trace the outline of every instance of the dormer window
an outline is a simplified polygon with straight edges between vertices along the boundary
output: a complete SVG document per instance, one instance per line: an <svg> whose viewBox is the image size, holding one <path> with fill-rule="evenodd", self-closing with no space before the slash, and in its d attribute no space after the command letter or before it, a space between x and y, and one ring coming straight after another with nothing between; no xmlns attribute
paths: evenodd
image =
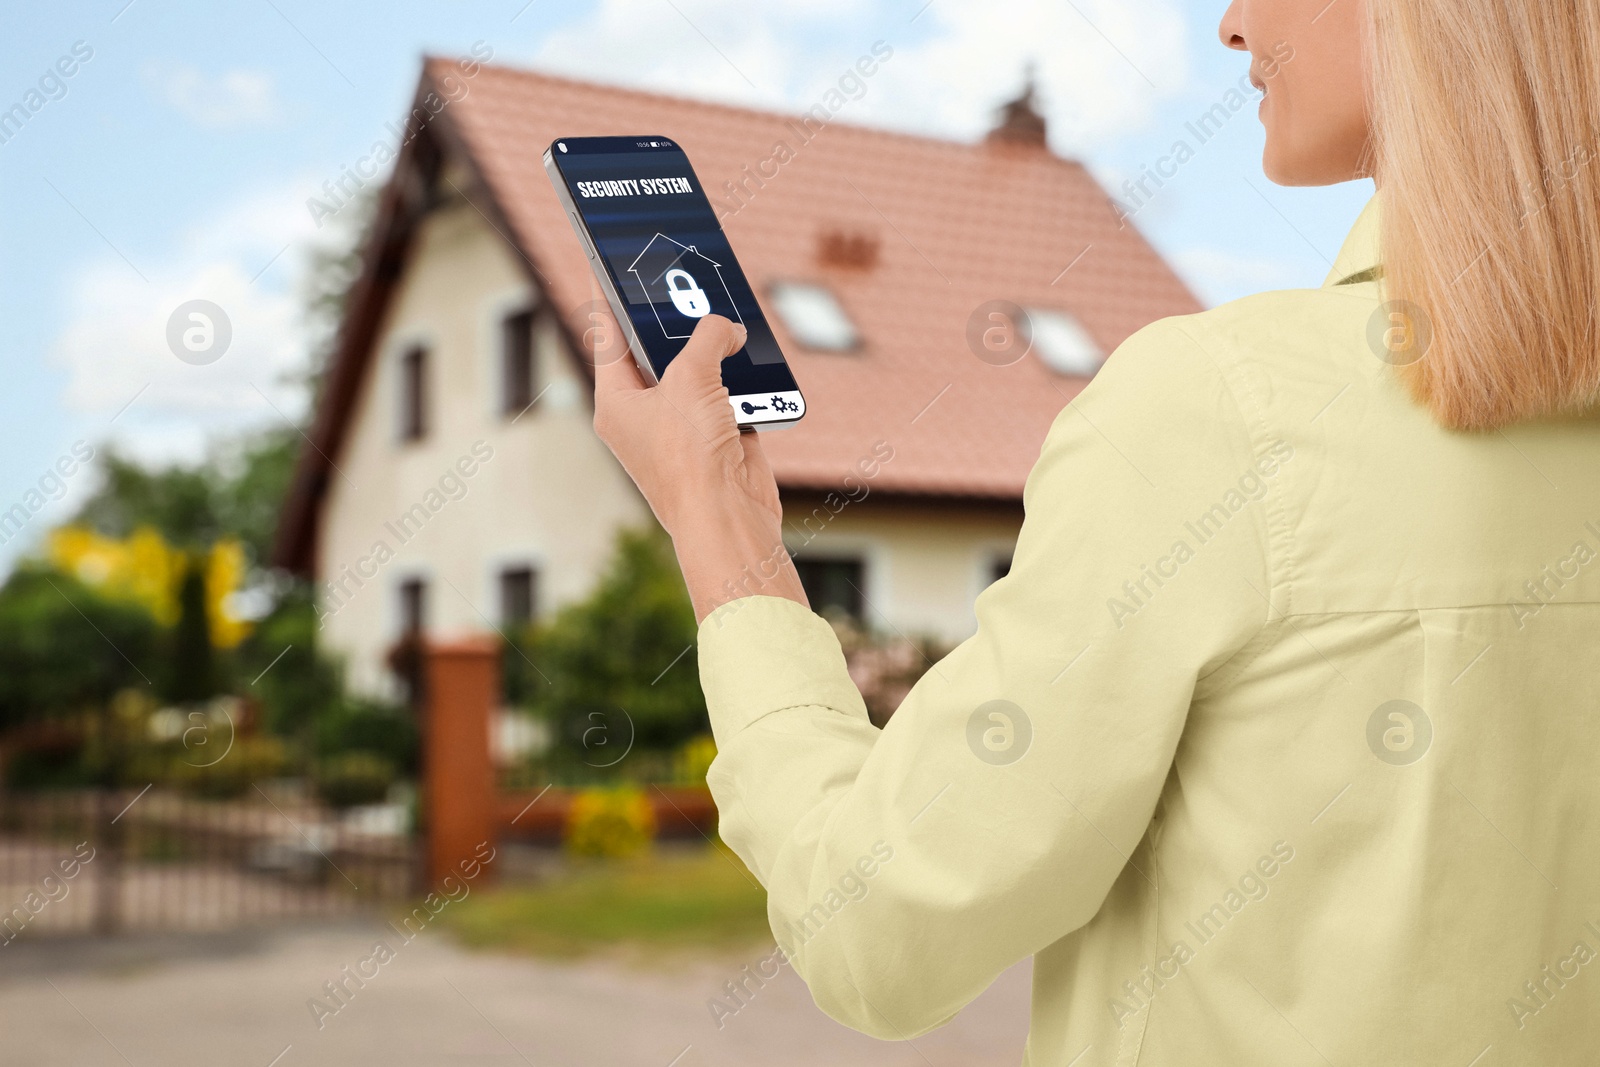
<svg viewBox="0 0 1600 1067"><path fill-rule="evenodd" d="M1092 377L1098 370L1104 359L1104 353L1075 317L1064 311L1031 307L1025 309L1029 337L1034 350L1047 367L1059 374L1082 377Z"/></svg>
<svg viewBox="0 0 1600 1067"><path fill-rule="evenodd" d="M806 282L778 282L771 287L770 295L778 315L792 337L802 346L811 350L840 352L855 350L860 344L859 332L832 292L824 286Z"/></svg>

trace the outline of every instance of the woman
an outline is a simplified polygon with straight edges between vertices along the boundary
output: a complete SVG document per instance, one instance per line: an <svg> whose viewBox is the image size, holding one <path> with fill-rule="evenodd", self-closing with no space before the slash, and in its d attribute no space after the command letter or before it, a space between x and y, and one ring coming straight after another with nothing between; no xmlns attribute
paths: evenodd
<svg viewBox="0 0 1600 1067"><path fill-rule="evenodd" d="M830 628L812 613L782 546L778 497L757 437L737 434L717 373L743 332L707 318L657 389L644 389L626 362L600 369L596 423L674 539L700 623L701 673L720 753L711 776L725 838L766 886L777 940L829 1015L880 1038L909 1038L947 1020L1015 961L1035 958L1029 1064L1555 1064L1589 1062L1600 1028L1600 416L1595 301L1599 292L1600 6L1572 0L1234 0L1220 26L1224 45L1250 54L1263 99L1267 176L1286 185L1376 178L1378 188L1320 290L1274 292L1150 326L1129 339L1053 426L1025 491L1026 517L1010 574L977 599L978 631L917 684L884 731L871 726Z"/></svg>

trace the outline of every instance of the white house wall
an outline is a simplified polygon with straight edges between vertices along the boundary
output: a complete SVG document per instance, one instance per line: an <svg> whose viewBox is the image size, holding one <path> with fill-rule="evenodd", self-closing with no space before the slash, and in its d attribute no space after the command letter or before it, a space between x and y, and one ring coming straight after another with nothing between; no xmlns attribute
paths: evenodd
<svg viewBox="0 0 1600 1067"><path fill-rule="evenodd" d="M864 563L865 622L870 629L889 635L939 638L954 644L976 630L974 603L978 593L992 581L996 562L1010 559L1022 514L962 508L905 507L868 497L824 520L829 511L815 500L786 502L785 544L793 554L815 558L858 558Z"/></svg>
<svg viewBox="0 0 1600 1067"><path fill-rule="evenodd" d="M538 609L542 614L586 593L609 557L617 528L648 521L646 504L593 432L587 386L552 326L542 324L535 342L537 404L514 422L501 412L499 349L502 318L539 300L515 254L469 203L456 199L424 219L376 340L375 357L349 416L353 422L329 483L321 520L317 565L325 647L347 659L352 687L378 696L393 693L384 655L401 630L399 585L412 576L427 582L427 623L434 636L444 638L484 632L499 622L497 575L509 565L531 565L538 572ZM814 556L851 556L864 561L867 623L878 631L961 640L974 630L973 600L991 578L996 560L1009 557L1020 519L1008 513L957 508L905 507L868 497L821 522L806 522L815 501L787 504L789 548ZM399 359L414 343L428 347L428 431L421 441L402 442L399 432ZM430 502L438 506L409 538L397 522L413 505ZM457 500L439 490L459 462L473 470Z"/></svg>
<svg viewBox="0 0 1600 1067"><path fill-rule="evenodd" d="M499 620L497 574L511 564L530 564L538 571L538 610L546 611L584 593L610 554L615 529L645 520L649 512L630 482L593 433L589 388L547 324L535 336L535 390L545 390L536 404L514 422L500 411L500 319L539 300L514 252L470 205L458 199L434 211L421 223L405 273L395 287L369 370L351 414L351 428L330 479L318 544L317 573L327 648L347 658L353 688L378 695L390 690L383 654L400 632L399 585L412 575L427 579L427 620L431 633L442 638L483 632ZM428 432L421 441L403 442L399 433L398 359L414 342L428 346ZM396 522L414 504L440 505L412 536ZM456 488L450 472L465 459L464 493L429 492ZM395 553L383 563L380 543Z"/></svg>

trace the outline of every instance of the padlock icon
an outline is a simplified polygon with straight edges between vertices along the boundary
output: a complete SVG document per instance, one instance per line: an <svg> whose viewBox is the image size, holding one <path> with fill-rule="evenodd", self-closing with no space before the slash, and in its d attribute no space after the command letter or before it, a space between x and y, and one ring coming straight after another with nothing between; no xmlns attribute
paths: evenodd
<svg viewBox="0 0 1600 1067"><path fill-rule="evenodd" d="M701 318L708 314L711 308L708 296L688 271L678 268L674 268L666 272L665 279L668 294L674 306L682 315L692 318ZM680 280L684 287L679 287Z"/></svg>

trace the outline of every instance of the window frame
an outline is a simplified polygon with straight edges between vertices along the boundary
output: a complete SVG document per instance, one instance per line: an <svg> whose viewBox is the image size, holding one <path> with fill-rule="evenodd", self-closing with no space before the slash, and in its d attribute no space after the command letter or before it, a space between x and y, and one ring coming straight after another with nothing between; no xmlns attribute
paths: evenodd
<svg viewBox="0 0 1600 1067"><path fill-rule="evenodd" d="M1104 364L1108 354L1081 319L1071 311L1061 307L1041 305L1022 306L1030 349L1045 369L1058 376L1092 379ZM1053 316L1061 320L1067 328L1076 332L1087 346L1087 356L1093 363L1092 367L1076 365L1069 369L1046 355L1033 325L1035 316Z"/></svg>
<svg viewBox="0 0 1600 1067"><path fill-rule="evenodd" d="M421 573L402 576L396 586L397 626L398 635L403 638L424 635L428 629L429 579Z"/></svg>
<svg viewBox="0 0 1600 1067"><path fill-rule="evenodd" d="M791 340L807 351L836 354L859 354L865 347L865 335L832 286L824 282L799 278L780 278L766 286L766 294L776 317ZM850 333L849 343L844 345L820 344L807 339L784 308L782 292L786 290L810 290L821 294L829 300Z"/></svg>
<svg viewBox="0 0 1600 1067"><path fill-rule="evenodd" d="M403 444L424 441L429 436L431 407L430 384L431 346L420 340L407 343L401 350L397 362L398 438Z"/></svg>
<svg viewBox="0 0 1600 1067"><path fill-rule="evenodd" d="M816 594L826 592L817 585L813 569L832 567L853 568L855 581L846 581L852 588L853 611L848 605L842 609L845 616L858 626L866 627L868 600L865 588L867 584L869 565L867 555L850 553L809 554L802 551L794 555L793 564L813 610L821 616L834 604L818 603L823 598Z"/></svg>
<svg viewBox="0 0 1600 1067"><path fill-rule="evenodd" d="M498 354L501 416L514 420L535 405L540 397L537 335L538 321L536 308L522 305L506 311L499 316ZM515 350L519 344L522 350Z"/></svg>
<svg viewBox="0 0 1600 1067"><path fill-rule="evenodd" d="M500 622L503 627L522 626L535 622L539 617L540 572L538 567L526 560L501 565L496 571L496 589ZM526 577L526 616L514 619L509 609L511 599L508 595L510 579Z"/></svg>

